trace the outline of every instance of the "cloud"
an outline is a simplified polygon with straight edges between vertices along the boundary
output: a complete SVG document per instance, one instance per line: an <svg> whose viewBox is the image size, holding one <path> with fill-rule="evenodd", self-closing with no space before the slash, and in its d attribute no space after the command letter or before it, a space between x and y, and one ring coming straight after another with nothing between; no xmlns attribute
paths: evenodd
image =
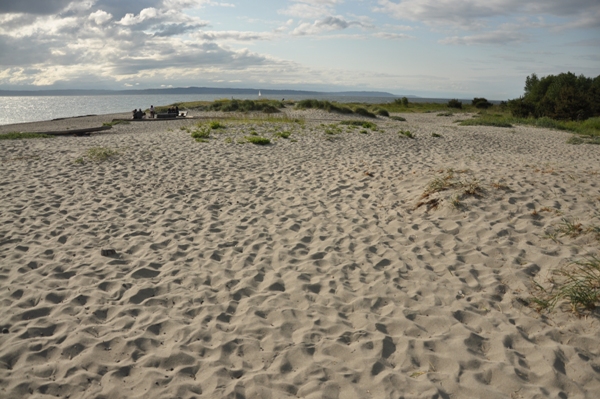
<svg viewBox="0 0 600 399"><path fill-rule="evenodd" d="M486 1L474 0L403 0L399 1L385 0L378 0L379 7L375 10L391 15L396 19L418 21L431 26L452 26L464 29L472 29L484 26L486 20L502 17L514 17L526 15L533 16L546 15L575 18L582 21L582 25L588 26L594 22L589 19L590 15L599 16L600 4L597 0L531 0L527 1L517 0L490 0ZM595 27L600 23L596 17Z"/></svg>
<svg viewBox="0 0 600 399"><path fill-rule="evenodd" d="M413 39L416 37L405 34L399 33L379 32L371 35L375 37L382 39L393 40L400 40Z"/></svg>
<svg viewBox="0 0 600 399"><path fill-rule="evenodd" d="M230 31L208 31L204 32L199 32L194 35L201 40L208 41L214 41L227 40L244 42L251 41L266 40L270 40L274 39L275 35L269 32L252 32Z"/></svg>
<svg viewBox="0 0 600 399"><path fill-rule="evenodd" d="M351 27L368 28L374 27L370 24L358 21L348 21L341 17L335 17L331 16L320 20L318 20L313 23L302 23L291 32L292 35L315 35L320 33L346 29Z"/></svg>
<svg viewBox="0 0 600 399"><path fill-rule="evenodd" d="M102 25L111 20L113 17L112 15L104 11L100 10L94 12L89 15L88 19L92 21L98 25Z"/></svg>
<svg viewBox="0 0 600 399"><path fill-rule="evenodd" d="M506 45L520 43L527 40L528 36L520 31L517 26L505 25L500 28L502 29L475 34L473 35L448 37L439 41L441 44L464 45Z"/></svg>
<svg viewBox="0 0 600 399"><path fill-rule="evenodd" d="M41 15L48 15L57 13L63 10L70 4L72 0L42 0L44 1L36 0L0 0L0 14L7 13L21 13Z"/></svg>
<svg viewBox="0 0 600 399"><path fill-rule="evenodd" d="M303 19L315 19L334 14L335 6L343 3L343 0L294 0L294 3L286 8L278 11L281 14Z"/></svg>

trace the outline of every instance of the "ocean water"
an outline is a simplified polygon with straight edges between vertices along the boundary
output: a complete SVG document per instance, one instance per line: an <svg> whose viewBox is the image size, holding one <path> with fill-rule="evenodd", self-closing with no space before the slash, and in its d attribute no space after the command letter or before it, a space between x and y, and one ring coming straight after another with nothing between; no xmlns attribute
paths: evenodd
<svg viewBox="0 0 600 399"><path fill-rule="evenodd" d="M96 95L90 96L0 96L0 125L28 122L42 121L63 118L90 115L97 115L113 113L128 112L138 108L146 109L153 105L158 106L172 104L178 102L201 101L213 101L217 99L229 98L225 95ZM384 103L391 102L395 99L388 97L367 97L314 95L310 96L303 96L298 95L286 97L286 100L299 100L311 98L315 98L343 103L355 102L366 103ZM448 102L446 99L415 99L411 98L410 101ZM253 96L233 96L237 99L259 99L258 95ZM281 97L273 97L262 95L263 99L267 98L281 100Z"/></svg>

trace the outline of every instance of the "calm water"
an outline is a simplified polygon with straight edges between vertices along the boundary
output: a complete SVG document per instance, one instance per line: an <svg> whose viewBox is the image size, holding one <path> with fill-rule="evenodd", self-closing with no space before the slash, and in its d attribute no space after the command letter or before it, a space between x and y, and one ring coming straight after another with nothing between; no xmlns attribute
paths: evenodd
<svg viewBox="0 0 600 399"><path fill-rule="evenodd" d="M211 101L226 97L222 95L99 95L95 96L30 96L0 97L0 125L49 120L58 118L126 112L139 108L145 109L153 105L169 105L177 102L200 101ZM310 98L316 98L343 103L351 102L372 103L381 103L392 102L393 98L383 97L319 96L290 96L285 98L291 100L300 100ZM416 102L426 101L431 102L448 102L444 99L409 99ZM233 96L237 99L258 99L258 96ZM271 97L262 95L262 98L281 99L280 97Z"/></svg>

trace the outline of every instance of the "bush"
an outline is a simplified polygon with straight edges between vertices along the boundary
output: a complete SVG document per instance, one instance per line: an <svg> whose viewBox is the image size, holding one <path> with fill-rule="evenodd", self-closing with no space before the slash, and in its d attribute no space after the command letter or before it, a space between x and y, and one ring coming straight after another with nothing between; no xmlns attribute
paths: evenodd
<svg viewBox="0 0 600 399"><path fill-rule="evenodd" d="M399 116L391 116L390 119L398 121L405 121L407 120L403 117Z"/></svg>
<svg viewBox="0 0 600 399"><path fill-rule="evenodd" d="M247 142L258 145L267 145L271 143L270 139L266 138L267 137L253 136L247 136L246 139Z"/></svg>
<svg viewBox="0 0 600 399"><path fill-rule="evenodd" d="M383 109L380 109L376 111L376 114L380 116L382 116L389 117L390 116L388 111Z"/></svg>
<svg viewBox="0 0 600 399"><path fill-rule="evenodd" d="M394 103L398 105L401 105L405 107L408 107L409 103L409 101L407 97L403 97L400 99L396 98L395 100L394 98Z"/></svg>
<svg viewBox="0 0 600 399"><path fill-rule="evenodd" d="M487 109L493 106L492 105L487 99L483 98L474 98L472 101L472 105L479 109Z"/></svg>
<svg viewBox="0 0 600 399"><path fill-rule="evenodd" d="M358 114L359 115L371 118L376 118L376 114L372 113L366 109L361 107L358 107L354 109L354 113Z"/></svg>
<svg viewBox="0 0 600 399"><path fill-rule="evenodd" d="M447 105L450 108L462 109L462 102L456 99L450 99Z"/></svg>

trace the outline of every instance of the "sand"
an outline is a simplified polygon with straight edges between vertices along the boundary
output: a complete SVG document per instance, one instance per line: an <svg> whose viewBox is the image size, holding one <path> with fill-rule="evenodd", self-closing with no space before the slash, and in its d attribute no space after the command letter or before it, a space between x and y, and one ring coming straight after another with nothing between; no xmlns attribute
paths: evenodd
<svg viewBox="0 0 600 399"><path fill-rule="evenodd" d="M195 142L183 128L198 122L186 120L118 125L108 132L87 137L0 141L0 397L5 398L465 398L596 398L600 389L600 312L578 316L564 303L551 312L539 312L526 304L536 281L545 285L553 269L598 252L599 238L590 232L572 236L555 234L561 223L578 220L586 227L600 226L600 146L565 144L569 134L538 128L462 127L453 122L471 115L406 114L407 123L377 118L378 131L343 128L342 134L324 134L341 116L316 112L290 112L291 116L305 118L305 124L242 124L225 120L226 129L215 130L209 143ZM60 130L111 121L112 115L41 123L34 127L1 126L0 131ZM268 146L236 143L252 129L271 138L277 130L293 134ZM100 163L88 159L87 150L100 147L115 150L119 154ZM456 183L454 187L423 198L423 194L436 178ZM460 181L478 195L461 195ZM414 140L398 135L399 129L413 132Z"/></svg>

